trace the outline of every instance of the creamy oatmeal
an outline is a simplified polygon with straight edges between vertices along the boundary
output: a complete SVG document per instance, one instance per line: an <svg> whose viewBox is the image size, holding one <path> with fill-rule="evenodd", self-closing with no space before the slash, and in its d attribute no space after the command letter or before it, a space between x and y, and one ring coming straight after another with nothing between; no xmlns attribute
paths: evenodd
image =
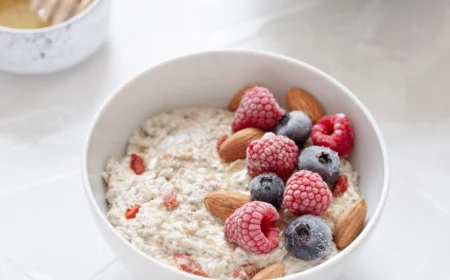
<svg viewBox="0 0 450 280"><path fill-rule="evenodd" d="M244 264L254 263L262 268L273 263L282 262L286 265L286 275L300 272L321 263L337 254L338 250L333 242L331 251L326 257L311 261L303 261L291 255L284 247L283 234L280 239L279 247L270 253L263 255L251 253L227 241L224 236L223 222L214 217L205 206L204 199L208 193L221 190L237 190L248 193L248 185L250 178L247 174L244 160L238 160L231 163L224 163L218 156L216 144L222 136L231 134L230 124L234 114L223 109L205 108L193 108L158 114L146 121L140 130L135 132L130 139L126 155L122 160L109 159L103 176L108 186L106 197L109 204L108 219L121 235L144 252L158 260L172 265L173 254L186 254L195 258L209 277L220 279L232 279L233 270ZM360 199L357 184L357 175L348 161L341 159L341 173L347 175L349 183L347 191L340 197L333 197L332 203L326 213L322 215L332 230L340 214L354 202ZM141 175L136 175L130 168L130 156L133 152L139 155L147 162L146 171ZM169 212L164 205L163 197L170 193L175 194L179 207ZM134 219L127 219L124 214L129 207L137 204L141 207ZM278 223L282 231L293 217L288 212L282 213Z"/></svg>

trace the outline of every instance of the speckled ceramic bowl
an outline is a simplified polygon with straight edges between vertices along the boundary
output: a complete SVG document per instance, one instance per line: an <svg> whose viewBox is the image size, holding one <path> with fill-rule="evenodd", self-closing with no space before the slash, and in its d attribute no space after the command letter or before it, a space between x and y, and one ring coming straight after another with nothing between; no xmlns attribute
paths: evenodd
<svg viewBox="0 0 450 280"><path fill-rule="evenodd" d="M80 62L92 55L101 45L104 41L108 32L109 20L110 0L95 0L83 12L66 21L56 25L39 29L15 29L0 26L0 70L18 74L37 74L53 72L67 68Z"/></svg>

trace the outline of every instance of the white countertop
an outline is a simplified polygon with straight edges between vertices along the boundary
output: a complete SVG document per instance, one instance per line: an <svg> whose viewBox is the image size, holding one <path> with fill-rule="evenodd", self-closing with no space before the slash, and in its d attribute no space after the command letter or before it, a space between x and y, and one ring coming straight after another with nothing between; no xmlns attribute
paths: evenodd
<svg viewBox="0 0 450 280"><path fill-rule="evenodd" d="M337 78L352 90L373 113L385 136L392 165L392 187L383 217L370 243L353 267L340 280L374 279L449 279L450 223L450 171L448 159L450 155L450 2L446 0L368 0L364 1L344 0L263 1L259 0L195 1L171 1L117 0L113 2L112 26L109 42L90 60L74 68L57 74L37 77L22 77L0 73L0 279L37 280L121 280L130 279L124 269L102 240L89 214L81 185L80 172L80 153L91 118L101 103L115 88L146 67L178 55L198 50L233 47L262 49L289 55L315 65Z"/></svg>

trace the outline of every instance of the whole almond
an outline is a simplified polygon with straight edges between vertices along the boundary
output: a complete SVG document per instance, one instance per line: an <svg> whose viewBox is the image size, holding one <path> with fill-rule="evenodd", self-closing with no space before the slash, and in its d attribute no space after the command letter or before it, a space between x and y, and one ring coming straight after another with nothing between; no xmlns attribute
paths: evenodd
<svg viewBox="0 0 450 280"><path fill-rule="evenodd" d="M298 110L305 112L310 118L314 125L320 118L324 116L324 111L321 105L312 95L305 91L301 89L297 88L290 88L286 94L286 103L289 111Z"/></svg>
<svg viewBox="0 0 450 280"><path fill-rule="evenodd" d="M260 139L264 135L264 131L257 128L246 128L237 132L228 138L220 145L219 150L219 154L220 158L227 162L236 160L237 159L246 159L246 150L250 143L254 140Z"/></svg>
<svg viewBox="0 0 450 280"><path fill-rule="evenodd" d="M245 94L246 90L247 90L256 86L255 84L250 84L240 89L233 97L230 101L228 105L228 110L232 112L235 112L237 109L239 105L243 95Z"/></svg>
<svg viewBox="0 0 450 280"><path fill-rule="evenodd" d="M364 199L354 203L346 210L342 213L337 222L334 231L333 235L334 241L338 249L344 249L354 241L363 229L367 213L367 204Z"/></svg>
<svg viewBox="0 0 450 280"><path fill-rule="evenodd" d="M275 263L265 268L255 275L252 279L252 280L256 280L271 279L278 278L283 276L285 272L285 265L282 263Z"/></svg>
<svg viewBox="0 0 450 280"><path fill-rule="evenodd" d="M212 214L224 220L225 220L239 208L245 204L251 201L251 199L248 195L235 191L218 191L207 194L205 198L205 204Z"/></svg>

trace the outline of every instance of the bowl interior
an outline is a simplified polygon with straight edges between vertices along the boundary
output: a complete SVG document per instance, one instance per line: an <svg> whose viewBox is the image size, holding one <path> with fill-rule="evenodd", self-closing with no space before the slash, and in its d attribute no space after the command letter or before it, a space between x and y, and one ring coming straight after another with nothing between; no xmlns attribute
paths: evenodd
<svg viewBox="0 0 450 280"><path fill-rule="evenodd" d="M128 83L106 102L99 113L93 126L87 148L86 169L92 193L102 213L106 216L107 206L104 198L105 188L101 176L107 159L112 156L118 159L124 155L126 144L130 135L150 116L162 111L191 106L212 106L225 108L232 95L241 87L249 83L256 83L271 89L280 104L285 105L284 98L287 88L300 87L310 92L320 101L327 113L344 113L353 121L356 146L351 159L354 169L360 173L359 185L362 197L366 199L368 204L368 219L371 219L382 195L385 177L385 168L382 144L368 112L356 98L345 88L336 81L320 71L308 65L287 58L248 51L218 51L197 54L173 60L150 69Z"/></svg>

